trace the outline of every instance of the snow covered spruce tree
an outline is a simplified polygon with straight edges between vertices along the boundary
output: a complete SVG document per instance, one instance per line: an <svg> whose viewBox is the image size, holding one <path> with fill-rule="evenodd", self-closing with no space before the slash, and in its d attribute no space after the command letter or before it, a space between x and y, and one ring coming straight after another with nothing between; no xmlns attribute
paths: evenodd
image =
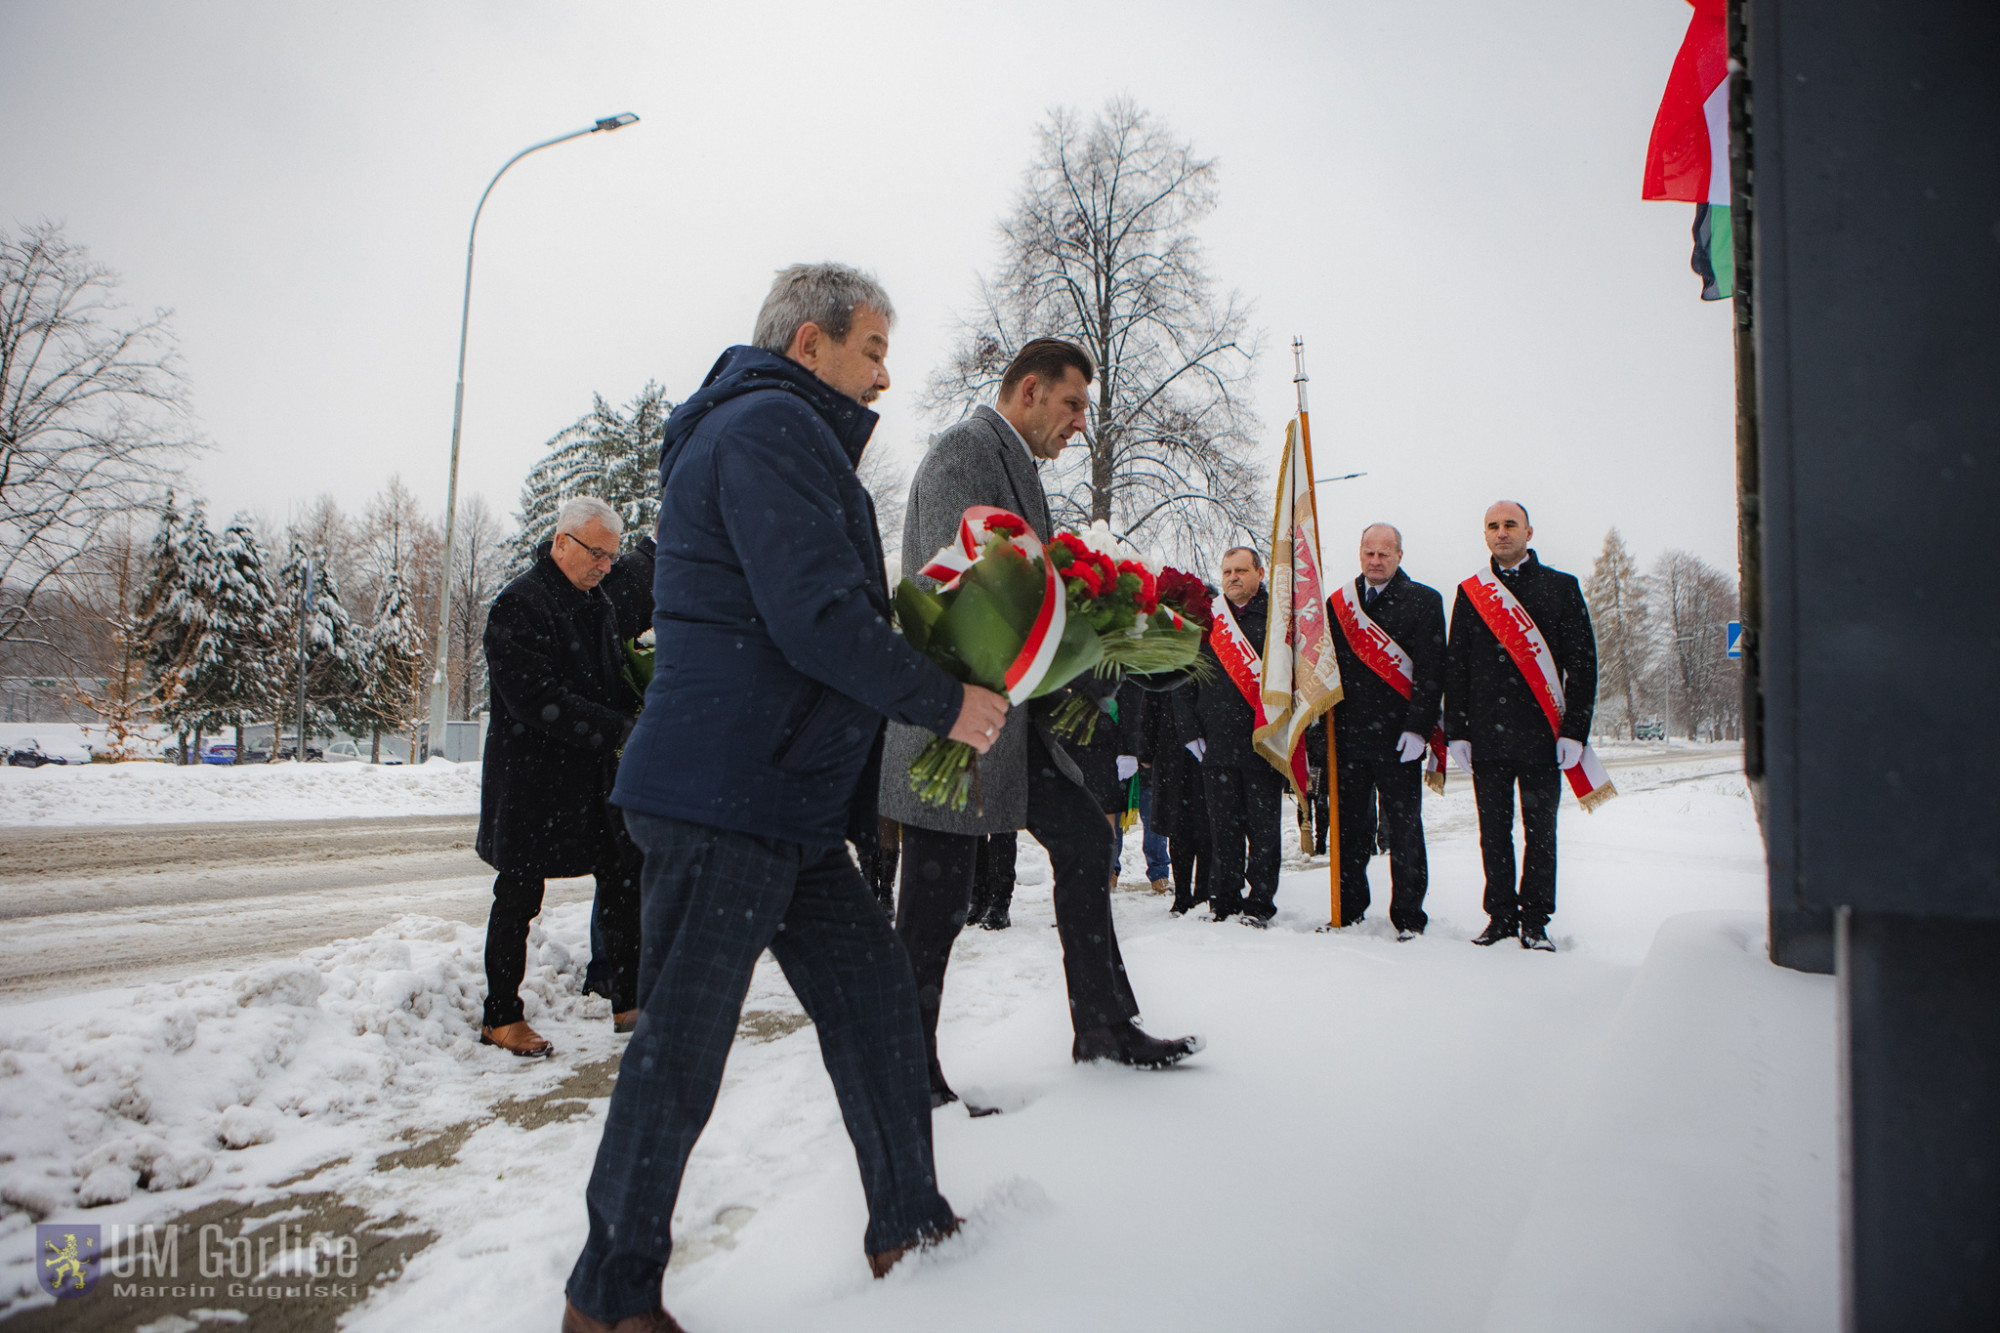
<svg viewBox="0 0 2000 1333"><path fill-rule="evenodd" d="M125 318L116 299L117 276L68 239L59 224L43 222L12 233L0 229L0 646L44 637L35 601L58 585L95 544L99 532L158 502L177 458L193 441L167 313Z"/></svg>
<svg viewBox="0 0 2000 1333"><path fill-rule="evenodd" d="M649 381L622 413L595 394L591 411L549 440L545 457L529 472L521 494L515 549L517 569L532 561L536 546L550 538L558 511L565 502L582 495L600 497L622 516L625 531L634 537L652 532L657 522L659 452L663 427L674 406L660 385Z"/></svg>
<svg viewBox="0 0 2000 1333"><path fill-rule="evenodd" d="M416 732L426 671L426 638L413 600L405 588L401 571L391 567L385 574L372 625L366 633L361 665L363 676L360 703L370 722L371 762L379 762L381 732L406 733L412 757L418 753Z"/></svg>
<svg viewBox="0 0 2000 1333"><path fill-rule="evenodd" d="M243 727L273 716L283 704L279 662L281 623L278 594L267 556L247 517L239 514L214 544L211 606L207 627L194 664L195 692L207 704L210 723L234 727L238 758L243 754Z"/></svg>
<svg viewBox="0 0 2000 1333"><path fill-rule="evenodd" d="M927 386L921 403L936 419L950 423L995 394L1003 369L1033 336L1060 336L1086 347L1098 364L1093 419L1083 441L1045 476L1054 522L1074 526L1102 518L1143 546L1181 557L1212 553L1238 534L1261 532L1265 518L1257 471L1250 459L1259 423L1245 396L1257 346L1246 331L1248 308L1236 293L1218 296L1194 229L1214 210L1218 196L1216 165L1130 100L1120 96L1087 123L1071 110L1058 110L1038 129L1038 144L1012 211L1000 224L1002 252L998 269L980 284L977 312L963 318L955 349Z"/></svg>
<svg viewBox="0 0 2000 1333"><path fill-rule="evenodd" d="M1599 698L1622 701L1624 723L1629 729L1637 724L1639 694L1647 664L1650 629L1648 624L1644 579L1616 527L1610 530L1584 587L1597 643L1599 663Z"/></svg>
<svg viewBox="0 0 2000 1333"><path fill-rule="evenodd" d="M149 555L146 583L140 599L140 639L144 643L146 666L153 685L155 717L181 737L180 755L198 754L201 736L210 723L213 707L207 692L211 684L207 669L210 649L207 638L217 596L217 557L215 539L207 526L203 504L197 500L183 516L169 492ZM186 748L191 734L194 748Z"/></svg>
<svg viewBox="0 0 2000 1333"><path fill-rule="evenodd" d="M282 694L278 717L280 735L287 726L296 727L296 705L300 671L301 615L303 619L303 660L308 736L328 734L338 728L358 734L371 724L364 704L366 640L355 631L341 599L338 579L323 550L308 547L294 538L279 575L280 681ZM306 740L301 738L299 750L302 758Z"/></svg>

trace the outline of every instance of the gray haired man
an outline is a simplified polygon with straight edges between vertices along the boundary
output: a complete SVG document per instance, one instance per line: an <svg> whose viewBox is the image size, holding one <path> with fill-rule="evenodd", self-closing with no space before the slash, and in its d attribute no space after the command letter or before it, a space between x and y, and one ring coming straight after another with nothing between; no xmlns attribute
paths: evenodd
<svg viewBox="0 0 2000 1333"><path fill-rule="evenodd" d="M672 1249L670 1222L687 1157L711 1115L754 966L768 949L810 1017L857 1159L870 1219L862 1243L875 1275L958 1225L936 1182L923 1039L912 967L844 845L876 835L876 767L885 716L987 751L1007 722L1004 697L954 681L893 631L874 507L855 472L877 417L865 406L890 384L885 362L893 310L873 279L841 265L800 265L780 273L756 324L755 346L730 348L664 427L654 622L660 663L612 793L644 855L640 1019L622 1062L588 1189L589 1237L567 1283L566 1333L675 1328L660 1304L660 1282Z"/></svg>
<svg viewBox="0 0 2000 1333"><path fill-rule="evenodd" d="M617 1026L627 1031L634 1018L638 946L637 854L607 803L621 746L638 710L639 699L622 674L611 603L599 586L617 554L623 522L603 500L579 497L562 506L551 539L538 547L536 563L502 590L490 610L484 636L491 688L489 730L483 765L477 853L498 871L485 948L487 987L481 1041L522 1057L547 1056L553 1047L526 1022L520 995L529 925L541 909L546 878L596 874L595 927L607 955L604 971Z"/></svg>

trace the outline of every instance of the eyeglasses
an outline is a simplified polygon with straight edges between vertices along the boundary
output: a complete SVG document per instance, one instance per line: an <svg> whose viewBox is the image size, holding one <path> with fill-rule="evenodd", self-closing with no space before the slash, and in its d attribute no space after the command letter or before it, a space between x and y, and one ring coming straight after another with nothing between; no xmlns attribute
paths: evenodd
<svg viewBox="0 0 2000 1333"><path fill-rule="evenodd" d="M573 534L569 533L560 534L590 554L594 560L609 563L614 563L617 557L617 552L602 550L586 542L582 541Z"/></svg>

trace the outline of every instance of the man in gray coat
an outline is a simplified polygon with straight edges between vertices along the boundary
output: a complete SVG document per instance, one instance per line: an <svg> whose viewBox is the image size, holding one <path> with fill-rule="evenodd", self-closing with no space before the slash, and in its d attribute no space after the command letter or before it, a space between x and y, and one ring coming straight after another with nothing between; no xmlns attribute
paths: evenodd
<svg viewBox="0 0 2000 1333"><path fill-rule="evenodd" d="M1075 1035L1072 1057L1078 1061L1109 1059L1141 1068L1165 1068L1201 1049L1199 1037L1160 1040L1142 1032L1115 936L1106 870L1113 852L1112 833L1071 757L1050 733L1048 719L1061 692L1027 707L1031 725L1008 725L979 762L979 801L958 812L924 803L910 789L908 770L932 733L891 722L885 742L880 810L904 826L903 871L895 926L915 969L929 1057L933 1105L956 1100L937 1062L936 1033L942 986L953 942L967 919L980 838L1025 828L1048 850L1054 873L1054 903ZM932 441L912 484L904 527L902 568L918 570L955 537L965 508L991 504L1021 516L1044 542L1053 534L1036 460L1053 459L1086 423L1094 364L1083 348L1043 337L1027 343L1002 378L997 408L983 406Z"/></svg>

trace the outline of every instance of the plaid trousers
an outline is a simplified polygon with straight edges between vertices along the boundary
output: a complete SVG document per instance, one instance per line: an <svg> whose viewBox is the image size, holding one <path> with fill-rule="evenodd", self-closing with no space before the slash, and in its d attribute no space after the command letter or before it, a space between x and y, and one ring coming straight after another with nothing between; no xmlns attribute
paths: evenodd
<svg viewBox="0 0 2000 1333"><path fill-rule="evenodd" d="M926 1053L914 976L907 956L844 847L822 848L627 811L626 825L644 854L637 1026L621 1062L586 1197L590 1235L566 1285L567 1296L579 1310L606 1323L659 1308L662 1277L671 1251L670 1221L687 1160L712 1111L755 963L764 949L772 951L814 1025L859 1165L870 1216L863 1249L879 1254L949 1225L954 1215L936 1187Z"/></svg>

